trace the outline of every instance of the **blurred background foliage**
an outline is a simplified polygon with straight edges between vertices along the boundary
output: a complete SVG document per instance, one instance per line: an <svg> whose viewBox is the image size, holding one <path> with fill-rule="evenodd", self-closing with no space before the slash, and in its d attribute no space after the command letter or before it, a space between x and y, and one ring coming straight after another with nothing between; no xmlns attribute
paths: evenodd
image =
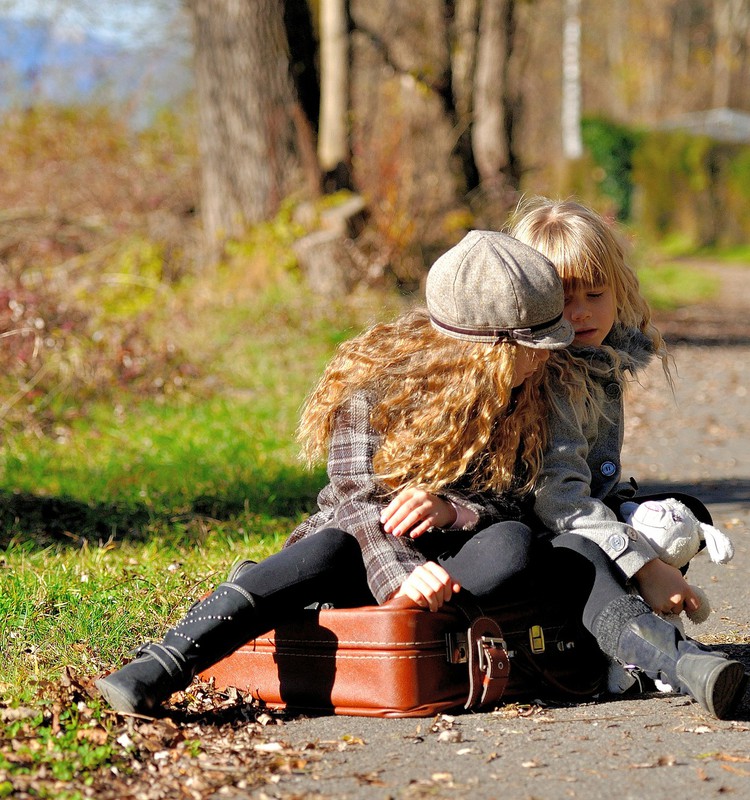
<svg viewBox="0 0 750 800"><path fill-rule="evenodd" d="M523 195L576 196L610 218L631 242L644 286L657 307L672 307L710 296L712 280L680 265L681 255L729 253L742 260L750 231L749 54L750 0L617 0L606 5L589 0L469 0L375 3L358 0L264 0L248 4L200 0L136 0L126 21L115 3L72 0L40 5L0 0L0 35L6 43L0 128L0 476L7 491L1 525L17 534L25 524L40 533L58 512L31 512L38 497L72 497L95 511L96 522L80 522L77 508L62 529L125 531L167 516L211 509L216 517L265 501L287 510L292 485L308 503L312 491L294 465L293 429L300 404L336 345L363 325L419 300L424 274L435 256L473 227L500 227ZM265 117L253 99L262 79L237 69L231 54L248 55L241 31L276 24L282 33L276 58L287 102ZM320 146L332 138L322 112L331 65L324 55L332 9L342 15L345 44L338 111L345 126L334 161ZM227 66L236 120L201 91L201 51L225 41ZM247 169L242 156L255 133L265 145L260 162L284 165L283 179ZM216 228L215 198L262 197L263 209L256 218L238 199ZM573 109L582 150L573 152L563 136L564 108ZM26 46L27 67L12 68L28 27L36 38ZM207 141L223 144L223 172L207 155ZM220 41L198 34L207 21L225 24ZM580 33L572 74L563 52ZM111 500L112 518L99 514L101 498ZM171 432L158 438L143 432L146 426Z"/></svg>

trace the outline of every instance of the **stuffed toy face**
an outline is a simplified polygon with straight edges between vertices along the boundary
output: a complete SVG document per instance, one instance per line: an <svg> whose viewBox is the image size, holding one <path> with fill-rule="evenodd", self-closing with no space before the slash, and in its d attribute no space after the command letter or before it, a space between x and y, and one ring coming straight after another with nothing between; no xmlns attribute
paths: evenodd
<svg viewBox="0 0 750 800"><path fill-rule="evenodd" d="M733 544L725 534L711 525L701 523L687 506L675 499L669 498L665 500L649 500L642 503L628 502L621 505L621 511L626 522L636 529L643 537L649 541L660 558L670 565L680 568L686 565L705 543L710 559L715 563L726 563L734 556Z"/></svg>
<svg viewBox="0 0 750 800"><path fill-rule="evenodd" d="M659 501L650 500L639 504L627 522L650 542L659 557L668 564L680 568L687 564L700 550L702 544L700 523L687 507L675 500Z"/></svg>

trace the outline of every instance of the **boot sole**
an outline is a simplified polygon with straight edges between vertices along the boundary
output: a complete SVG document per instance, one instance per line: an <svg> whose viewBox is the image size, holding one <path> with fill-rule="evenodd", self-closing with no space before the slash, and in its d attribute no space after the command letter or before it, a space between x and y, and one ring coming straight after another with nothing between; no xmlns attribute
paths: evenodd
<svg viewBox="0 0 750 800"><path fill-rule="evenodd" d="M719 719L725 719L733 713L743 696L749 680L742 664L738 662L730 662L719 666L714 670L713 684L708 695L709 711Z"/></svg>

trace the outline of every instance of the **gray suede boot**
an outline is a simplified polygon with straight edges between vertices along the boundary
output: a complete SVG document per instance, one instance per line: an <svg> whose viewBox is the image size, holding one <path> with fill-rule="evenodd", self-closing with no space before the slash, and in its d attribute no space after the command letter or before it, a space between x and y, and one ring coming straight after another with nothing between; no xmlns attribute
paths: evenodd
<svg viewBox="0 0 750 800"><path fill-rule="evenodd" d="M96 686L109 705L116 711L153 716L154 711L172 694L188 686L195 674L217 662L253 636L256 600L238 584L226 582L219 585L212 594L193 606L179 623L168 631L161 642L141 645L134 660L115 672L96 681Z"/></svg>
<svg viewBox="0 0 750 800"><path fill-rule="evenodd" d="M672 686L676 692L692 697L707 712L721 720L730 716L742 698L748 680L742 664L685 636L674 626L653 612L641 598L634 596L625 596L613 602L600 614L595 623L595 634L602 650L624 665L632 665L652 679L658 679Z"/></svg>

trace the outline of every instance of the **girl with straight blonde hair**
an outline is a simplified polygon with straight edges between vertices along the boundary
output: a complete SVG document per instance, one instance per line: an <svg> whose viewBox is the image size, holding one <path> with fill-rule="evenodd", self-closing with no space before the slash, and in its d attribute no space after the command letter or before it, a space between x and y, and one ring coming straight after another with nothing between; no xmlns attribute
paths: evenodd
<svg viewBox="0 0 750 800"><path fill-rule="evenodd" d="M620 691L634 684L638 672L693 697L708 712L720 718L730 715L742 696L746 680L743 665L688 638L653 611L669 614L698 609L701 602L680 571L661 560L649 542L622 520L622 502L663 499L668 495L633 498L634 486L621 486L621 452L624 428L623 391L654 356L660 358L670 386L669 357L663 339L651 321L651 313L616 230L599 215L576 202L536 198L522 203L509 227L511 234L550 258L561 276L565 295L564 316L573 326L575 337L570 350L552 356L545 383L552 408L549 439L534 496L534 514L550 534L549 579L561 582L561 590L576 593L583 609L583 622L605 653L627 668L621 681L610 689ZM712 521L704 505L691 496L668 494L681 500L704 522Z"/></svg>

